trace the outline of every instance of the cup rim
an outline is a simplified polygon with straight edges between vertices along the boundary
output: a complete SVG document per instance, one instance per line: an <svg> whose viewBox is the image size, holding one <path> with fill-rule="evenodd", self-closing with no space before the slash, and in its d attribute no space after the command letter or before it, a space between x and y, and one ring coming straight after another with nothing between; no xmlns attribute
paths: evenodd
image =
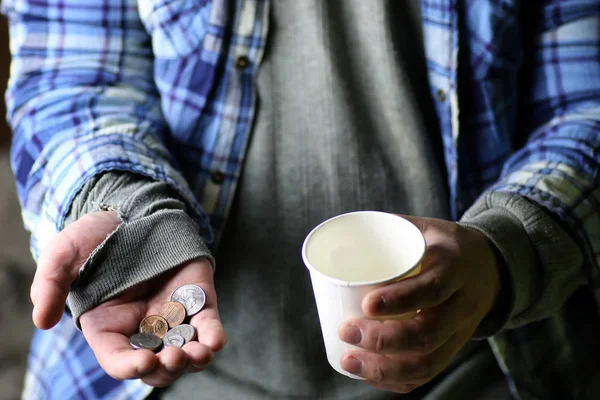
<svg viewBox="0 0 600 400"><path fill-rule="evenodd" d="M420 264L425 254L427 247L424 235L415 224L397 214L380 211L357 211L345 213L332 217L315 226L306 237L302 246L302 256L305 266L311 273L315 273L324 278L331 283L339 286L352 287L357 287L368 286L386 283L396 280L412 273ZM324 225L336 219L349 216L356 214L380 214L399 218L414 227L419 234L423 244L421 253L419 257L411 267L405 271L387 278L369 281L362 281L358 282L341 280L330 276L318 270L309 260L307 254L307 245L310 239L317 230Z"/></svg>

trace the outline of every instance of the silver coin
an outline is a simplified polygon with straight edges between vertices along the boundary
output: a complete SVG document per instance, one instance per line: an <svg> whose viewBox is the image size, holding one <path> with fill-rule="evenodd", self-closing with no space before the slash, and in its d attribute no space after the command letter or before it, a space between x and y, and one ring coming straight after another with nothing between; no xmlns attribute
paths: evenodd
<svg viewBox="0 0 600 400"><path fill-rule="evenodd" d="M176 326L169 330L165 336L179 335L184 338L186 344L187 343L195 339L196 333L196 329L192 325L186 324L182 324L177 326Z"/></svg>
<svg viewBox="0 0 600 400"><path fill-rule="evenodd" d="M132 347L136 349L144 349L155 350L159 348L163 343L161 339L157 336L152 334L146 333L136 333L129 337L129 341Z"/></svg>
<svg viewBox="0 0 600 400"><path fill-rule="evenodd" d="M197 313L204 307L206 299L206 295L202 288L197 285L193 284L189 284L178 287L172 294L171 297L171 301L175 301L179 302L184 305L188 316L191 316Z"/></svg>
<svg viewBox="0 0 600 400"><path fill-rule="evenodd" d="M163 338L163 342L165 349L166 347L170 347L172 346L180 348L185 344L185 340L182 336L173 334L175 335L167 335Z"/></svg>

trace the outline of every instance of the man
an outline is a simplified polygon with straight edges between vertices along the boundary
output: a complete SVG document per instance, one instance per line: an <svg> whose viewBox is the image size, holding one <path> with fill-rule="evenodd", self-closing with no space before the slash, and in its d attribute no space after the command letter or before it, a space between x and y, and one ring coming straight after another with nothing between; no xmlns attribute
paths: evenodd
<svg viewBox="0 0 600 400"><path fill-rule="evenodd" d="M8 1L3 6L12 23L13 70L8 98L13 129L13 167L38 270L32 286L33 318L39 329L34 336L24 398L235 398L324 398L388 399L407 393L414 398L491 398L490 388L504 385L485 341L469 339L489 338L514 398L596 398L600 392L596 363L598 318L590 293L598 287L599 223L598 182L600 123L600 4L597 0L547 1L450 0L378 2L340 1L72 1ZM422 272L416 277L374 290L363 301L365 314L382 316L421 309L415 320L378 322L366 318L344 322L339 337L364 349L343 355L342 367L367 381L348 380L326 364L310 283L299 256L301 241L311 227L331 216L361 208L406 214L424 233L428 246ZM157 353L131 349L127 340L143 317L157 312L175 287L194 282L206 290L207 307L191 320L198 330L198 341Z"/></svg>

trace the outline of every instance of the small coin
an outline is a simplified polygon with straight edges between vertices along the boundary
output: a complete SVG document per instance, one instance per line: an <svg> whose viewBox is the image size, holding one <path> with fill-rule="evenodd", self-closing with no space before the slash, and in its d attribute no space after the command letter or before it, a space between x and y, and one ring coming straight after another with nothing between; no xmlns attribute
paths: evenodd
<svg viewBox="0 0 600 400"><path fill-rule="evenodd" d="M144 349L155 350L159 348L163 342L158 336L148 333L136 333L129 337L129 341L134 349Z"/></svg>
<svg viewBox="0 0 600 400"><path fill-rule="evenodd" d="M180 348L185 344L185 340L182 336L178 335L169 335L171 336L166 336L163 340L164 347L170 347L172 346Z"/></svg>
<svg viewBox="0 0 600 400"><path fill-rule="evenodd" d="M176 326L168 331L164 338L174 335L178 335L184 338L186 344L191 341L195 339L196 333L196 329L192 325L186 324Z"/></svg>
<svg viewBox="0 0 600 400"><path fill-rule="evenodd" d="M184 305L188 316L194 315L200 311L204 306L206 299L206 295L202 288L197 285L193 284L189 284L181 286L174 291L171 296L171 301L176 301Z"/></svg>
<svg viewBox="0 0 600 400"><path fill-rule="evenodd" d="M165 304L160 311L159 315L163 317L168 323L169 328L172 328L182 323L186 316L186 310L182 303L175 301L170 301Z"/></svg>
<svg viewBox="0 0 600 400"><path fill-rule="evenodd" d="M157 336L162 339L168 331L169 325L167 320L161 316L157 315L152 315L144 318L141 322L138 330L142 333L148 333Z"/></svg>

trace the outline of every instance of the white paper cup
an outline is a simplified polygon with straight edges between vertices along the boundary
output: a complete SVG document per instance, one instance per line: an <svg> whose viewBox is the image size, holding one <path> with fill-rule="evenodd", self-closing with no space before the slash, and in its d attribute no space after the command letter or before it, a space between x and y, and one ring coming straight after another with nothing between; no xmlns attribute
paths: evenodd
<svg viewBox="0 0 600 400"><path fill-rule="evenodd" d="M394 214L372 211L362 211L340 215L323 222L312 230L303 242L302 257L310 274L328 360L331 366L341 374L356 379L363 379L347 372L341 368L340 361L342 355L347 351L358 347L343 342L339 339L338 329L342 322L348 318L365 317L362 311L362 301L365 295L375 287L412 276L419 272L421 260L424 254L426 246L424 237L417 227L410 222ZM414 317L414 313L390 317L384 319L401 319Z"/></svg>

